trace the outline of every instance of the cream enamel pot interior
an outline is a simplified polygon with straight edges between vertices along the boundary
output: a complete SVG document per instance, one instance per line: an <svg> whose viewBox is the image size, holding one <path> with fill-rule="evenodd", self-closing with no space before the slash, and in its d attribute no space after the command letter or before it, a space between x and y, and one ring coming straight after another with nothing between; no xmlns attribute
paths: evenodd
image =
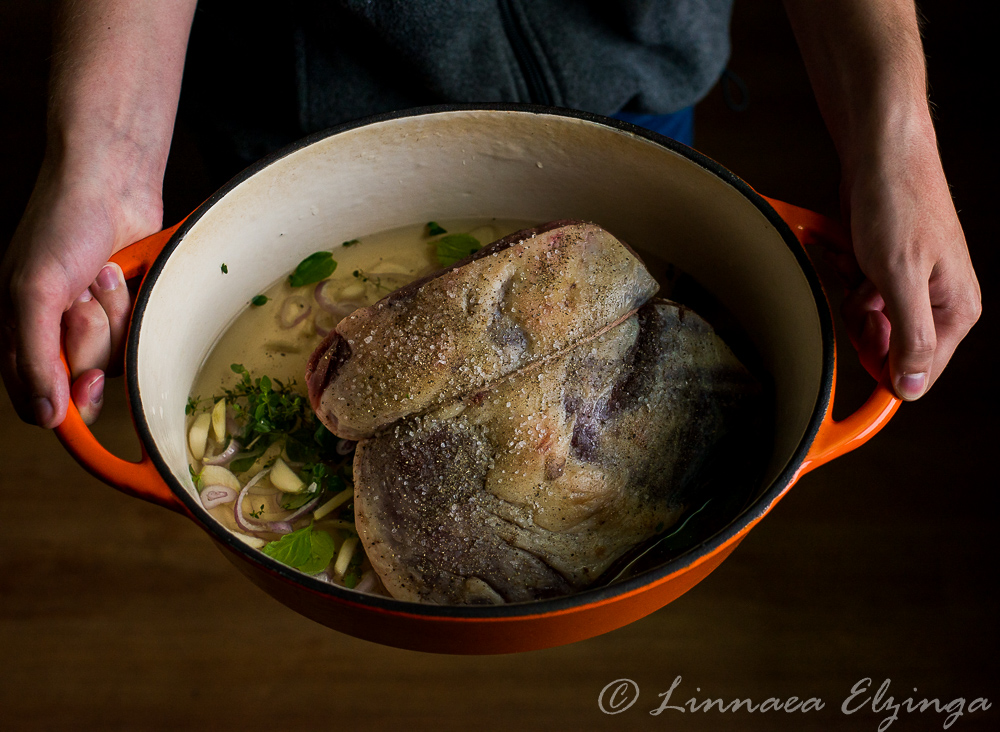
<svg viewBox="0 0 1000 732"><path fill-rule="evenodd" d="M626 124L579 113L528 107L493 107L429 109L371 119L312 136L253 166L228 184L180 224L116 254L128 275L145 274L131 322L126 358L129 402L145 456L135 464L107 454L71 408L59 437L85 468L115 487L180 512L195 520L251 580L288 606L339 631L399 647L451 653L497 653L549 647L597 635L641 618L682 594L717 566L802 473L862 443L888 421L899 403L881 383L866 404L848 419L836 423L831 416L835 376L834 339L829 307L801 243L838 236L835 225L808 211L766 200L725 169L685 146ZM198 500L188 472L184 407L197 370L225 327L251 299L310 253L358 236L420 221L491 217L543 221L571 218L597 222L641 252L654 252L691 275L737 316L774 381L775 437L764 480L750 505L722 530L661 567L619 583L559 599L494 607L437 607L363 595L298 574L248 546L210 519Z"/></svg>

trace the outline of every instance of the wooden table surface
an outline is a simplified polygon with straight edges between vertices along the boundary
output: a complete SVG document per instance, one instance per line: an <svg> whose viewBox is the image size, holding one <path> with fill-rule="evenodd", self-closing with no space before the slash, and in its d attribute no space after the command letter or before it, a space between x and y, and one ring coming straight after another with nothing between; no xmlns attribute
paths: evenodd
<svg viewBox="0 0 1000 732"><path fill-rule="evenodd" d="M984 172L986 125L971 99L977 85L966 75L968 37L948 36L965 20L942 3L927 5L929 52L944 156L983 286L986 314L928 397L904 408L873 442L805 477L719 568L689 593L641 622L572 646L510 656L465 657L424 654L383 647L329 630L288 610L243 579L195 524L179 516L117 493L84 473L48 433L18 422L6 397L0 398L0 444L6 445L0 481L0 729L480 729L875 730L892 711L875 712L861 695L842 710L856 683L870 678L873 692L885 682L897 702L908 697L966 701L952 730L1000 730L998 639L996 429L991 376L996 337L992 208L997 186ZM740 174L763 193L830 213L836 211L836 165L779 9L772 2L737 6L732 67L751 85L751 108L739 114L724 107L718 89L698 108L698 147ZM13 72L15 56L44 67L44 14L4 1L0 21L4 88L37 114L43 73ZM3 139L28 139L30 144L0 152L6 171L0 241L7 241L23 205L40 150L37 124L6 105L0 123ZM821 698L824 708L805 712L651 712L679 676L671 706L690 700ZM134 456L137 449L119 384L111 386L98 434L111 449ZM843 351L838 415L861 403L872 383ZM602 689L617 679L632 679L640 693L635 705L609 717L598 707ZM168 211L183 212L198 170L181 159L168 175ZM941 730L948 714L902 708L891 730ZM990 709L970 713L967 706L980 696L989 699Z"/></svg>

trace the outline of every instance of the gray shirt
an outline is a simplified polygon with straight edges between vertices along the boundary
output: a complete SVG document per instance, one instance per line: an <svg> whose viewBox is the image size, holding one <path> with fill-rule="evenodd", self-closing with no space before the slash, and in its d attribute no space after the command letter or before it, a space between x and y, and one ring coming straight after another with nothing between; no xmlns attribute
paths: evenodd
<svg viewBox="0 0 1000 732"><path fill-rule="evenodd" d="M732 0L329 0L289 0L265 3L202 0L196 16L189 53L186 85L187 107L196 106L199 119L232 144L243 165L305 134L369 115L430 104L488 102L529 102L610 114L621 111L664 115L694 104L708 92L725 67L729 51L728 34Z"/></svg>

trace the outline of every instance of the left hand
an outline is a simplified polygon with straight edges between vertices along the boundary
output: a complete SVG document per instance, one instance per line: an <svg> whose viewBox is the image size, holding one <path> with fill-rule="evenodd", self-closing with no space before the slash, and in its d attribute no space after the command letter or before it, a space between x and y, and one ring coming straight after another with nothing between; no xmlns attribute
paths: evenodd
<svg viewBox="0 0 1000 732"><path fill-rule="evenodd" d="M891 382L898 397L911 401L923 395L941 374L958 345L978 319L981 311L980 289L931 132L895 140L857 167L842 185L842 202L861 276L856 278L842 309L847 328L865 369L878 379L888 358ZM851 275L851 257L839 256L834 260L843 275Z"/></svg>

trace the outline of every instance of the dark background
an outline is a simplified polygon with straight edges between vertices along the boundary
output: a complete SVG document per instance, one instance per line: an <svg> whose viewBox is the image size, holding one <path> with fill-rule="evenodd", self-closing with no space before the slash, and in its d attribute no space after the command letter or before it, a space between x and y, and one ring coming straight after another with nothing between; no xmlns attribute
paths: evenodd
<svg viewBox="0 0 1000 732"><path fill-rule="evenodd" d="M78 469L50 434L19 423L4 396L0 404L0 729L332 728L527 729L874 730L889 712L843 715L839 707L859 679L891 680L891 695L1000 700L998 679L997 484L992 465L998 431L994 425L995 247L993 228L996 152L982 105L992 90L987 24L967 3L925 2L927 54L943 158L983 288L984 316L928 397L902 407L890 425L867 445L805 477L717 571L688 594L645 620L604 636L562 648L504 657L447 657L386 648L330 631L287 610L242 579L192 522L115 492ZM779 3L739 1L735 10L732 67L750 86L750 105L743 113L728 109L718 88L697 108L695 146L744 178L761 193L836 216L838 166ZM43 149L50 2L0 0L0 244L8 242L27 199ZM648 713L679 674L684 680L672 699L821 697L826 708L807 714ZM167 224L175 223L212 191L188 131L179 129L164 191ZM125 455L136 451L120 388L113 385L99 436ZM859 404L873 386L851 353L841 350L838 415ZM642 691L638 704L618 717L605 717L596 706L601 687L620 677L635 679ZM1000 706L958 719L952 730L1000 729ZM941 729L946 715L904 713L892 730Z"/></svg>

